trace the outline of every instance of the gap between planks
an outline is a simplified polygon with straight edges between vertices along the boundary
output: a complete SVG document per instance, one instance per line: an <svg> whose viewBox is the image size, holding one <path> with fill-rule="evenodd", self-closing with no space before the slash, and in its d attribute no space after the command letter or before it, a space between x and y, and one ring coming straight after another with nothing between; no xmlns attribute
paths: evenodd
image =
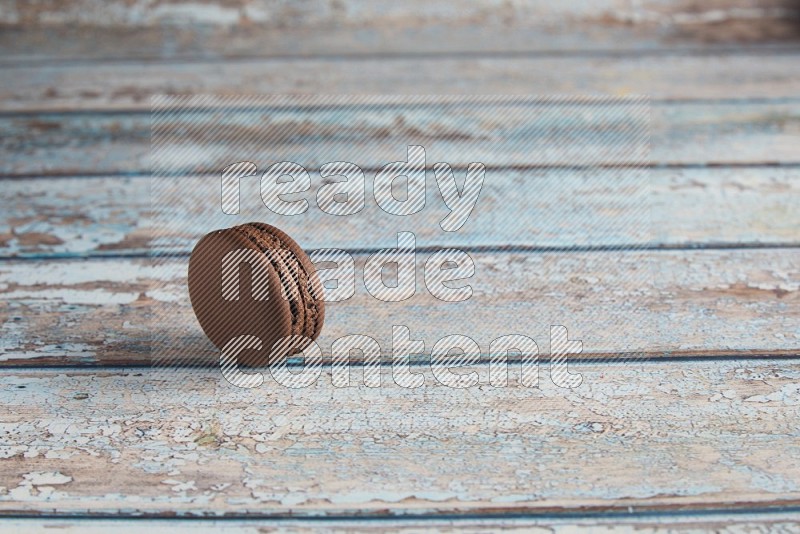
<svg viewBox="0 0 800 534"><path fill-rule="evenodd" d="M800 242L768 243L755 242L721 243L666 244L653 245L649 244L637 244L583 247L579 246L555 247L529 246L476 246L458 247L466 253L538 253L542 254L553 253L618 252L648 251L653 252L682 251L686 252L712 250L772 250L797 249L800 253ZM125 251L113 251L33 253L0 256L0 262L21 261L39 262L45 261L80 260L117 260L128 259L137 260L161 258L177 259L182 258L188 259L192 253L188 251L173 253L154 254L148 248ZM342 248L338 249L353 256L369 255L385 250L387 247L361 248ZM417 253L428 254L448 247L441 244L415 248ZM317 249L308 249L307 252L312 253Z"/></svg>
<svg viewBox="0 0 800 534"><path fill-rule="evenodd" d="M287 52L282 54L236 53L218 56L212 54L204 55L101 56L89 57L83 56L51 57L10 55L0 58L0 66L11 68L52 67L89 67L106 64L139 66L201 63L205 64L259 61L313 60L322 61L353 61L394 60L479 59L596 58L615 59L649 57L656 59L661 58L743 55L757 56L796 55L797 44L777 44L751 45L746 44L674 47L667 48L597 49L561 49L534 51L499 50L493 51L471 50L458 50L446 51L440 50L384 52L366 51L351 53L339 53L321 50L312 54L300 55Z"/></svg>

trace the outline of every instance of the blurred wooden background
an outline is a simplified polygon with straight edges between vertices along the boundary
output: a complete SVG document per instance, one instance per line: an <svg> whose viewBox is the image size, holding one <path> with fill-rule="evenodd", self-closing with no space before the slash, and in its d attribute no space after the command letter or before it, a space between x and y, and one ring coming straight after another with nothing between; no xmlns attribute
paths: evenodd
<svg viewBox="0 0 800 534"><path fill-rule="evenodd" d="M0 514L16 517L0 529L57 525L70 529L112 528L96 518L126 518L113 526L199 528L212 523L158 522L163 517L227 516L227 525L304 530L315 527L412 529L462 527L474 530L599 527L618 522L644 530L732 528L800 528L800 191L800 3L786 0L602 0L590 2L407 0L205 1L51 0L0 3L0 176L3 211L0 220L0 364L3 368L0 426ZM457 391L439 386L416 391L397 387L332 389L324 377L313 391L261 390L258 397L221 387L214 372L199 377L193 394L153 398L148 392L148 311L158 295L147 294L154 275L147 267L150 96L157 93L646 94L652 97L653 221L658 233L648 247L665 274L647 289L630 282L642 243L631 236L625 262L599 252L572 256L570 236L550 245L566 249L551 260L565 265L562 306L571 313L610 308L644 293L645 312L666 327L653 332L644 363L620 369L596 364L584 367L584 387L560 391L543 379L541 389ZM532 250L501 250L517 236L487 232L480 261L512 266L492 310L471 319L474 329L543 294L524 266L536 262L540 240L524 244ZM357 300L344 316L352 329L368 329L377 304ZM499 201L503 186L525 179L509 171L484 193ZM417 301L392 313L415 314L432 303ZM598 272L608 291L585 291ZM338 332L346 322L332 316L328 328Z"/></svg>

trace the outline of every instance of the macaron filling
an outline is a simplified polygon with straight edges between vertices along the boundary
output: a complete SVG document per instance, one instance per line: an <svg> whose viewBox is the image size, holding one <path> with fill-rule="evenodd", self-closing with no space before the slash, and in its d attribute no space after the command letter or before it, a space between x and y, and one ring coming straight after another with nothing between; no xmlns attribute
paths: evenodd
<svg viewBox="0 0 800 534"><path fill-rule="evenodd" d="M286 243L266 228L260 228L253 224L246 224L232 228L253 244L257 249L265 254L265 258L271 265L279 277L289 304L292 317L291 325L292 335L301 335L310 339L315 339L319 332L319 323L318 302L311 293L309 285L309 275L302 263L297 257L290 244Z"/></svg>

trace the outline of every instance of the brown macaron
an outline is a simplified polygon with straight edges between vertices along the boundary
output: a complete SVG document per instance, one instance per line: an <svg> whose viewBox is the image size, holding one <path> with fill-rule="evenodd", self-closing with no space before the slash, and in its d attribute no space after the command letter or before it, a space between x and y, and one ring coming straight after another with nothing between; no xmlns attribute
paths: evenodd
<svg viewBox="0 0 800 534"><path fill-rule="evenodd" d="M261 223L250 223L212 232L202 238L193 249L189 263L188 281L191 304L202 329L215 346L221 350L232 339L246 335L258 337L262 344L261 350L242 354L238 363L248 365L264 365L273 346L279 340L295 334L315 341L320 334L324 320L323 289L310 258L290 236L275 227ZM295 352L304 349L305 345L294 345Z"/></svg>

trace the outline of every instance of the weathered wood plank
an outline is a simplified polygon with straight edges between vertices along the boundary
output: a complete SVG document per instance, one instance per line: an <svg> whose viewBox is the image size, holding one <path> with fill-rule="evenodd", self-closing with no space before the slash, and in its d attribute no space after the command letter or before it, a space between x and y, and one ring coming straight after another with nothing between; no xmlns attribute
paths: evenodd
<svg viewBox="0 0 800 534"><path fill-rule="evenodd" d="M599 0L590 4L577 0L566 0L555 4L541 0L535 0L521 4L502 4L485 0L457 6L450 0L410 0L401 4L386 0L342 0L336 3L325 0L309 0L299 5L269 4L256 0L229 2L223 0L201 1L167 0L154 4L132 4L125 0L56 0L43 4L18 3L6 6L0 14L0 23L10 27L46 27L75 25L119 28L167 26L173 28L200 26L262 25L266 29L278 29L292 25L310 28L372 26L391 29L397 26L444 24L458 25L501 22L508 26L555 25L572 22L578 25L582 22L610 25L614 22L632 24L718 24L738 19L764 22L793 15L794 5L783 0L709 0L701 5L681 0L645 0L632 4L624 0Z"/></svg>
<svg viewBox="0 0 800 534"><path fill-rule="evenodd" d="M800 367L795 360L652 363L610 368L605 365L581 365L585 383L573 390L558 389L544 376L539 387L478 388L459 390L431 384L420 389L405 389L386 380L381 388L333 388L327 373L314 386L300 390L269 386L247 391L230 386L213 370L198 373L178 384L171 376L151 371L10 371L1 377L6 409L1 413L0 510L5 513L157 515L348 516L400 516L406 514L583 514L794 507L800 502L800 436L796 423L800 414Z"/></svg>
<svg viewBox="0 0 800 534"><path fill-rule="evenodd" d="M371 179L367 179L366 208L355 216L336 218L321 211L315 201L322 180L316 175L307 196L311 206L305 214L289 217L275 216L262 205L257 188L258 178L243 182L241 194L242 215L237 218L219 214L219 182L212 177L184 179L183 192L171 207L182 216L160 230L174 242L183 241L185 253L211 226L228 227L245 218L275 223L309 249L328 248L367 249L401 229L415 233L418 246L472 246L569 247L593 245L599 247L773 245L800 243L800 191L799 168L764 167L760 168L694 168L650 169L641 180L631 179L625 195L618 185L605 183L594 171L547 169L489 171L478 204L462 230L448 235L438 225L448 212L431 182L425 209L400 221L380 210L374 202ZM69 255L146 254L151 233L150 181L146 178L78 177L2 181L0 199L6 208L0 221L0 256L64 257Z"/></svg>
<svg viewBox="0 0 800 534"><path fill-rule="evenodd" d="M471 299L459 303L443 302L432 297L423 280L424 263L430 254L417 253L417 290L414 296L404 302L386 303L369 296L363 284L363 264L367 255L356 255L355 295L342 302L328 303L325 326L319 342L324 355L329 358L332 341L353 333L373 336L389 356L393 324L407 326L413 339L423 339L427 358L435 342L449 334L472 335L485 353L491 341L502 335L520 333L534 338L543 357L548 354L550 325L566 325L572 338L583 341L583 358L704 356L797 355L800 348L800 248L770 250L614 251L579 253L472 252L476 274L467 281L474 288ZM187 298L186 257L151 265L147 259L123 259L55 261L44 262L8 261L0 263L2 341L0 360L5 365L149 365L154 331L177 351L159 346L159 361L166 363L215 365L218 355L198 327ZM393 246L389 236L374 245Z"/></svg>
<svg viewBox="0 0 800 534"><path fill-rule="evenodd" d="M755 52L694 56L679 55L658 57L508 57L366 58L350 60L276 58L271 60L233 59L224 61L95 63L82 65L22 66L5 66L0 92L0 111L36 111L134 109L149 109L149 97L155 94L279 94L283 93L326 94L609 94L649 94L653 99L682 100L733 98L795 98L800 91L799 57L797 53L762 53Z"/></svg>
<svg viewBox="0 0 800 534"><path fill-rule="evenodd" d="M198 24L229 25L245 22L280 28L293 24L299 27L344 26L356 24L389 26L400 21L409 24L431 22L463 23L469 21L475 22L492 16L492 8L496 9L494 17L515 16L521 17L515 22L522 22L524 17L535 21L548 16L554 23L573 17L598 17L610 10L634 10L627 2L616 0L602 0L590 6L575 0L568 0L556 6L540 1L531 2L526 6L497 6L483 0L461 8L446 0L434 0L427 2L415 0L399 5L388 0L371 1L351 0L335 3L324 0L311 0L299 5L268 4L258 1L248 0L233 3L217 0L206 2L163 1L158 5L132 5L122 0L98 2L94 0L51 1L48 5L10 5L0 13L0 22L11 25L25 26L78 24L111 27L170 25L174 27L184 27ZM681 10L677 2L649 2L650 7L660 4L667 12ZM733 6L745 4L755 8L753 0L734 2L717 2L717 4Z"/></svg>
<svg viewBox="0 0 800 534"><path fill-rule="evenodd" d="M377 529L394 532L458 532L475 533L498 532L521 532L538 534L581 533L615 533L633 531L643 534L666 533L698 533L713 532L722 534L746 532L771 532L791 534L800 528L800 518L796 512L744 513L738 509L735 514L726 513L691 513L639 514L635 513L595 515L588 518L574 517L563 519L551 516L470 518L466 517L442 518L438 516L407 518L334 518L316 519L294 518L192 519L188 518L174 519L140 518L122 516L111 519L62 517L54 518L26 518L4 519L0 522L0 533L37 532L50 532L53 528L66 534L138 533L144 530L167 530L178 533L205 533L233 530L245 534L262 534L266 532L309 533L347 532L352 533L373 532Z"/></svg>
<svg viewBox="0 0 800 534"><path fill-rule="evenodd" d="M321 120L331 120L326 114L309 112L293 116L291 112L265 111L194 115L186 134L180 134L183 118L175 117L174 154L190 153L186 171L216 174L226 165L247 158L263 165L274 161L275 153L313 170L328 161L350 160L369 170L404 157L407 144L420 144L433 151L429 156L456 165L478 160L488 166L573 165L593 148L606 163L631 161L624 151L642 147L641 139L621 140L609 135L590 135L592 122L597 119L598 127L612 127L609 116L582 117L575 146L560 142L568 132L558 130L557 109L543 116L553 121L551 132L545 123L533 125L509 118L502 128L478 121L470 124L463 109L443 106L437 110L413 111L401 106L377 110L347 110L347 121L316 124ZM650 160L656 165L705 165L797 163L798 125L800 121L800 102L724 104L674 103L652 106ZM150 172L150 115L138 113L0 115L0 128L7 133L0 143L0 172L7 176L51 174L105 174ZM200 129L214 135L216 146L204 146L204 137L192 135ZM616 110L620 121L637 125L633 115L625 116L624 104ZM473 111L477 116L488 117L495 111L491 107ZM236 145L223 145L220 140L238 139ZM315 133L312 143L302 137L310 131ZM497 109L496 114L508 117L510 110ZM585 163L601 163L598 158Z"/></svg>
<svg viewBox="0 0 800 534"><path fill-rule="evenodd" d="M651 0L633 3L621 0L506 3L472 2L456 7L451 1L364 2L360 0L346 0L334 3L320 0L288 5L259 2L160 2L156 5L119 1L83 1L11 4L0 11L0 48L5 52L0 62L73 59L224 58L247 56L375 55L466 53L520 53L539 52L704 49L742 44L791 42L797 35L798 7L787 0L717 0L702 2Z"/></svg>
<svg viewBox="0 0 800 534"><path fill-rule="evenodd" d="M4 27L0 34L0 48L8 53L0 58L2 66L47 66L72 64L75 69L95 62L226 61L249 59L332 59L465 57L504 58L526 56L590 57L635 55L656 58L667 56L742 53L786 53L797 49L787 20L767 19L774 25L756 29L752 21L733 22L740 27L728 37L718 38L720 26L706 24L686 25L690 32L676 32L676 27L647 24L631 25L614 22L601 28L570 26L570 32L548 26L512 27L502 24L437 25L416 27L400 26L390 29L370 27L274 28L267 31L260 25L212 26L101 27L71 26Z"/></svg>

